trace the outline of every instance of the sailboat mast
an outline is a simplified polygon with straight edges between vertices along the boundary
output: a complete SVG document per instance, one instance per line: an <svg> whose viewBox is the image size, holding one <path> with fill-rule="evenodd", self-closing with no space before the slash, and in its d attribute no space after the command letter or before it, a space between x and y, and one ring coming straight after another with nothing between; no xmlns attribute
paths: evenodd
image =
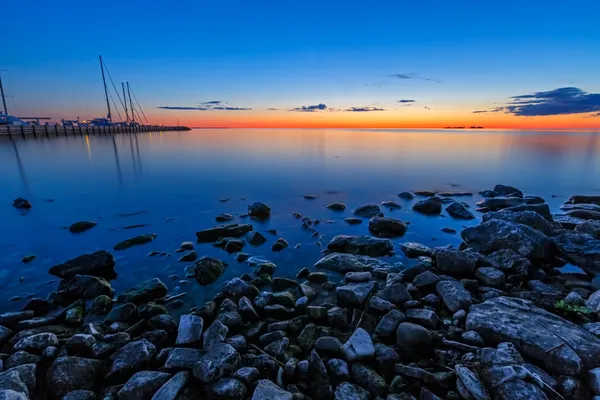
<svg viewBox="0 0 600 400"><path fill-rule="evenodd" d="M135 119L134 106L131 99L131 96L129 82L127 82L127 89L129 100L130 107L132 116L132 122L136 123L135 122Z"/></svg>
<svg viewBox="0 0 600 400"><path fill-rule="evenodd" d="M2 83L1 74L0 75L0 93L2 98L4 111L5 116L9 115L8 114L8 113L5 96Z"/></svg>
<svg viewBox="0 0 600 400"><path fill-rule="evenodd" d="M104 71L104 67L101 54L100 56L99 54L99 59L101 67L102 75L103 82L106 100L107 105L108 113L107 117L112 124L112 121L111 112L109 100Z"/></svg>
<svg viewBox="0 0 600 400"><path fill-rule="evenodd" d="M126 116L126 122L129 123L129 118L127 106L127 100L125 92L125 86L123 82L122 83L122 89L123 93L124 105Z"/></svg>

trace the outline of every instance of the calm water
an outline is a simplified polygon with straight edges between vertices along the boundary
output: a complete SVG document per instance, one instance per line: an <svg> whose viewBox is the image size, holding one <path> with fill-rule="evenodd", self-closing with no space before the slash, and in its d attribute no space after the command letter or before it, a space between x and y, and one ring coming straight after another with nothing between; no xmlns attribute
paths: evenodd
<svg viewBox="0 0 600 400"><path fill-rule="evenodd" d="M193 281L185 285L169 279L169 275L176 274L183 280L185 264L179 263L174 252L182 241L195 241L195 231L215 225L214 217L223 212L238 215L246 211L249 203L260 199L272 207L272 219L262 225L254 222L256 230L277 229L277 237L265 234L271 241L260 247L246 246L244 251L273 260L278 266L276 276L292 276L302 266L310 266L319 258L321 250L290 214L297 211L307 216L332 220L317 227L325 243L337 233L367 234L367 224L348 226L343 220L351 208L367 203L393 200L403 205L403 209L385 214L412 223L406 236L393 242L416 241L430 245L459 244L458 236L439 232L444 226L460 230L465 223L446 217L426 217L412 213L409 202L399 199L397 193L410 190L478 191L492 188L497 183L515 185L527 193L543 196L555 210L570 194L597 194L600 190L600 140L598 132L307 130L194 130L194 131L111 136L75 137L27 140L0 138L0 289L3 295L0 301L0 311L18 309L26 303L26 296L46 296L59 282L47 273L48 267L79 255L101 249L111 250L117 242L142 233L156 233L159 237L149 244L116 253L118 278L111 283L118 293L142 280L158 276L168 285L171 293L188 292L188 302L200 304L217 290L221 282L252 270L247 264L238 264L231 255L208 244L197 245L197 254L217 256L230 264L224 276L213 286L201 287ZM64 228L79 220L95 220L100 224L83 234L71 234ZM20 196L30 199L34 208L24 213L11 207L12 200ZM290 241L290 247L280 253L272 253L269 246L278 236ZM333 201L342 201L349 207L345 213L336 213L322 207ZM174 255L166 259L146 257L151 250L169 251ZM411 264L400 252L389 261ZM32 254L38 257L29 264L20 263L21 257ZM301 197L306 194L317 194L320 198L311 202ZM133 224L150 224L139 229L122 229ZM476 195L465 200L474 204L481 197ZM118 214L144 212L124 218ZM14 296L23 296L22 300L8 300Z"/></svg>

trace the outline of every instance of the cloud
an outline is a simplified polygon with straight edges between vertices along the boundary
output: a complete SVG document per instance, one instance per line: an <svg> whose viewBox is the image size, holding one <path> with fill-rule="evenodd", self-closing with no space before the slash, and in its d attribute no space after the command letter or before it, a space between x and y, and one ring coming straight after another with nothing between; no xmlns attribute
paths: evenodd
<svg viewBox="0 0 600 400"><path fill-rule="evenodd" d="M327 110L327 108L326 104L322 103L321 103L317 105L303 106L291 109L288 111L303 112L312 112L323 111Z"/></svg>
<svg viewBox="0 0 600 400"><path fill-rule="evenodd" d="M180 110L203 111L245 111L252 110L251 108L239 107L225 106L221 104L228 104L221 101L209 101L207 102L203 102L198 106L162 106L156 107L160 109L171 110Z"/></svg>
<svg viewBox="0 0 600 400"><path fill-rule="evenodd" d="M267 108L268 111L279 111L279 109L275 108Z"/></svg>
<svg viewBox="0 0 600 400"><path fill-rule="evenodd" d="M471 113L473 113L477 114L478 113L486 113L490 111L488 110L476 110Z"/></svg>
<svg viewBox="0 0 600 400"><path fill-rule="evenodd" d="M434 82L438 83L442 83L442 81L438 79L426 77L420 75L415 73L397 73L390 75L393 78L405 80L412 79L422 80Z"/></svg>
<svg viewBox="0 0 600 400"><path fill-rule="evenodd" d="M382 108L370 107L351 107L347 109L342 110L344 111L351 112L365 112L380 111L384 111L386 110Z"/></svg>
<svg viewBox="0 0 600 400"><path fill-rule="evenodd" d="M414 100L398 100L399 103L413 103L417 101Z"/></svg>
<svg viewBox="0 0 600 400"><path fill-rule="evenodd" d="M544 116L591 113L600 112L600 94L586 92L579 88L573 87L563 87L547 91L515 96L511 97L512 101L503 106L490 110L490 112L502 112L519 116Z"/></svg>
<svg viewBox="0 0 600 400"><path fill-rule="evenodd" d="M427 106L424 106L424 109L429 110L431 110L431 108Z"/></svg>

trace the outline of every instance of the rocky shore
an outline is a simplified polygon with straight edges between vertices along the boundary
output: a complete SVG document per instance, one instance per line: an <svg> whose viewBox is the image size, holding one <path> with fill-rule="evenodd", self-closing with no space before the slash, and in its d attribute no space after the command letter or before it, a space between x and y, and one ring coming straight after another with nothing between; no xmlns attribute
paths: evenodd
<svg viewBox="0 0 600 400"><path fill-rule="evenodd" d="M600 270L600 196L572 196L563 206L564 214L553 216L544 200L509 186L499 185L481 193L481 224L460 231L463 242L459 248L445 246L432 248L401 239L412 226L384 215L383 209L401 207L393 202L356 208L350 224L367 221L372 236L336 236L325 244L322 258L309 268L298 271L296 280L277 276L275 263L241 252L247 243L269 243L273 251L291 251L285 238L268 239L248 224L226 224L234 218L227 213L216 217L220 225L196 232L198 245L185 241L179 250L186 274L202 285L216 285L228 265L222 260L201 255L203 243L212 243L252 266L246 273L223 284L217 295L201 307L192 307L176 319L168 314L181 295L169 295L167 286L156 277L116 294L110 283L119 267L109 250L86 254L51 267L48 273L61 279L60 286L45 299L32 298L21 311L0 314L0 399L131 400L135 399L322 400L541 399L600 399L600 279L595 277ZM470 193L402 192L398 197L412 202L414 212L437 216L444 208L451 217L464 220L477 218L460 199ZM263 220L270 218L271 208L260 202L248 206L248 219ZM147 234L116 244L114 252L151 242L156 235ZM418 261L414 267L388 263L385 258L397 251ZM92 229L96 223L82 221L71 228L76 232ZM333 212L350 213L342 203L325 205ZM308 231L320 222L297 215ZM18 198L12 206L28 209L36 205Z"/></svg>

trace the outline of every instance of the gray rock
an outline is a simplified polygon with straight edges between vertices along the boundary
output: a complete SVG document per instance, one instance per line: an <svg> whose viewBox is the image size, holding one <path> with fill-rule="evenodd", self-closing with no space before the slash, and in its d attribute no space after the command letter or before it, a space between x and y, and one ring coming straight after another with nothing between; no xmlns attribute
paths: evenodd
<svg viewBox="0 0 600 400"><path fill-rule="evenodd" d="M442 203L440 199L436 197L432 197L427 199L419 201L413 205L412 209L417 212L427 215L439 215L442 210Z"/></svg>
<svg viewBox="0 0 600 400"><path fill-rule="evenodd" d="M476 278L481 285L499 288L503 287L505 283L505 274L501 271L495 268L487 267L481 267L476 270L475 275Z"/></svg>
<svg viewBox="0 0 600 400"><path fill-rule="evenodd" d="M392 238L402 236L404 235L408 228L406 224L399 220L393 218L379 217L372 217L369 222L369 226L368 227L371 233L378 237L385 238Z"/></svg>
<svg viewBox="0 0 600 400"><path fill-rule="evenodd" d="M457 364L455 367L455 371L458 379L464 388L473 399L478 400L489 400L490 398L487 392L485 387L477 375L469 369L461 365Z"/></svg>
<svg viewBox="0 0 600 400"><path fill-rule="evenodd" d="M104 279L88 275L75 275L69 282L66 288L66 292L74 297L86 300L92 300L98 296L104 295L112 297L114 291L109 282Z"/></svg>
<svg viewBox="0 0 600 400"><path fill-rule="evenodd" d="M403 283L392 283L388 285L383 289L377 292L376 296L393 304L398 306L402 306L405 302L411 300L411 296L406 287Z"/></svg>
<svg viewBox="0 0 600 400"><path fill-rule="evenodd" d="M475 227L467 228L461 232L461 236L468 246L479 252L488 253L503 249L511 249L525 257L531 260L541 260L548 259L553 253L555 246L552 240L539 231L528 226L511 222L496 219L492 219Z"/></svg>
<svg viewBox="0 0 600 400"><path fill-rule="evenodd" d="M544 365L547 370L570 376L578 374L585 369L590 369L600 366L600 340L583 328L535 306L529 301L513 298L497 297L472 307L467 317L466 330L476 330L486 341L497 342L510 342L515 344L522 353Z"/></svg>
<svg viewBox="0 0 600 400"><path fill-rule="evenodd" d="M156 351L156 347L147 340L143 339L126 344L110 356L111 365L109 371L106 376L106 380L112 380L116 382L122 382L129 378L137 371L147 369L150 361Z"/></svg>
<svg viewBox="0 0 600 400"><path fill-rule="evenodd" d="M587 372L587 381L588 385L592 391L593 394L598 395L600 394L600 368L595 368Z"/></svg>
<svg viewBox="0 0 600 400"><path fill-rule="evenodd" d="M55 398L61 398L68 393L75 390L91 390L98 384L104 381L104 376L106 369L106 363L103 361L77 357L61 357L54 360L46 376L46 386L49 395Z"/></svg>
<svg viewBox="0 0 600 400"><path fill-rule="evenodd" d="M12 348L17 351L22 350L35 354L41 354L46 347L52 346L57 347L59 343L57 336L53 333L43 332L45 333L39 333L22 339L16 343Z"/></svg>
<svg viewBox="0 0 600 400"><path fill-rule="evenodd" d="M371 368L362 364L356 363L352 365L352 375L357 383L364 388L365 388L374 396L382 396L387 390L387 384L385 380Z"/></svg>
<svg viewBox="0 0 600 400"><path fill-rule="evenodd" d="M338 338L330 336L324 336L316 339L314 346L318 353L322 355L331 356L340 356L342 353L342 344Z"/></svg>
<svg viewBox="0 0 600 400"><path fill-rule="evenodd" d="M582 326L588 331L597 337L600 337L600 322L590 322L592 323L587 323Z"/></svg>
<svg viewBox="0 0 600 400"><path fill-rule="evenodd" d="M408 322L403 322L398 325L396 333L396 339L398 346L406 352L412 354L426 354L431 351L432 341L431 333L425 328L419 325Z"/></svg>
<svg viewBox="0 0 600 400"><path fill-rule="evenodd" d="M332 252L345 253L378 257L387 255L393 251L393 243L388 239L383 239L366 236L359 236L337 235L327 245L328 250Z"/></svg>
<svg viewBox="0 0 600 400"><path fill-rule="evenodd" d="M181 371L168 380L154 395L151 400L176 400L179 394L187 383L189 379L189 372L185 371Z"/></svg>
<svg viewBox="0 0 600 400"><path fill-rule="evenodd" d="M2 345L12 336L13 332L12 330L3 326L0 326L0 346Z"/></svg>
<svg viewBox="0 0 600 400"><path fill-rule="evenodd" d="M467 331L462 333L461 338L463 342L469 344L469 345L478 346L480 347L485 345L485 342L481 335L475 331Z"/></svg>
<svg viewBox="0 0 600 400"><path fill-rule="evenodd" d="M293 398L292 394L282 389L274 383L269 380L264 379L259 381L255 389L251 400L292 400Z"/></svg>
<svg viewBox="0 0 600 400"><path fill-rule="evenodd" d="M435 312L425 309L420 309L416 308L412 309L406 310L406 317L408 321L418 324L425 327L429 329L436 329L441 325L441 321Z"/></svg>
<svg viewBox="0 0 600 400"><path fill-rule="evenodd" d="M371 339L369 333L362 328L358 327L355 331L342 347L346 360L350 362L354 362L371 358L375 356L375 350Z"/></svg>
<svg viewBox="0 0 600 400"><path fill-rule="evenodd" d="M229 328L220 321L219 320L215 320L208 329L204 332L203 339L203 345L205 350L211 345L217 343L221 343L224 341L229 329Z"/></svg>
<svg viewBox="0 0 600 400"><path fill-rule="evenodd" d="M487 213L482 216L482 221L485 222L492 219L502 220L530 226L530 227L539 231L548 236L552 234L552 229L548 220L536 212L532 211L524 211L516 212L506 209L496 212L491 212Z"/></svg>
<svg viewBox="0 0 600 400"><path fill-rule="evenodd" d="M498 388L496 392L496 398L499 400L546 400L549 398L541 389L534 385L517 378L516 380L508 382Z"/></svg>
<svg viewBox="0 0 600 400"><path fill-rule="evenodd" d="M414 286L420 289L425 289L434 288L439 280L438 276L430 271L425 271L415 277L412 283Z"/></svg>
<svg viewBox="0 0 600 400"><path fill-rule="evenodd" d="M169 371L174 370L178 370L185 369L189 370L193 369L194 365L201 360L203 353L200 349L185 348L176 348L171 350L164 364L164 369Z"/></svg>
<svg viewBox="0 0 600 400"><path fill-rule="evenodd" d="M363 307L369 295L374 290L374 283L370 282L363 283L353 283L343 286L338 286L336 289L337 304L341 307L348 307L359 308Z"/></svg>
<svg viewBox="0 0 600 400"><path fill-rule="evenodd" d="M596 239L600 239L600 221L596 220L589 220L578 224L575 228L575 231L578 232L588 234Z"/></svg>
<svg viewBox="0 0 600 400"><path fill-rule="evenodd" d="M249 322L257 321L260 319L250 300L246 297L242 297L239 301L238 305L238 309L240 314L244 320L244 321Z"/></svg>
<svg viewBox="0 0 600 400"><path fill-rule="evenodd" d="M5 359L4 364L5 369L11 369L20 366L28 364L37 364L42 361L42 357L37 355L31 354L23 350L15 352Z"/></svg>
<svg viewBox="0 0 600 400"><path fill-rule="evenodd" d="M29 400L29 393L33 393L35 386L31 387L26 384L23 380L17 369L11 369L0 374L0 396L5 396L4 398L8 400L18 399Z"/></svg>
<svg viewBox="0 0 600 400"><path fill-rule="evenodd" d="M398 308L397 306L386 300L382 299L377 296L372 296L369 300L368 307L368 311L372 313L379 314L384 314L390 311Z"/></svg>
<svg viewBox="0 0 600 400"><path fill-rule="evenodd" d="M197 241L203 243L210 242L214 242L221 238L228 237L232 237L236 238L242 236L248 232L252 231L253 229L252 225L248 224L231 224L227 225L218 225L212 228L207 229L197 232L196 233Z"/></svg>
<svg viewBox="0 0 600 400"><path fill-rule="evenodd" d="M285 361L285 354L288 349L290 341L287 337L284 337L275 341L264 347L264 351L268 354L277 359L281 361Z"/></svg>
<svg viewBox="0 0 600 400"><path fill-rule="evenodd" d="M227 298L232 300L237 303L242 297L246 297L250 300L254 300L259 293L258 289L254 286L245 282L239 278L235 278L227 282L227 283L219 293L216 298L220 300Z"/></svg>
<svg viewBox="0 0 600 400"><path fill-rule="evenodd" d="M326 269L344 274L350 272L372 271L377 268L390 269L390 265L378 259L366 256L361 256L350 254L334 253L326 256L319 260L314 266L316 268Z"/></svg>
<svg viewBox="0 0 600 400"><path fill-rule="evenodd" d="M235 372L232 376L237 379L241 381L247 385L249 385L257 381L260 377L260 373L258 369L253 367L242 367Z"/></svg>
<svg viewBox="0 0 600 400"><path fill-rule="evenodd" d="M584 233L570 232L565 232L554 237L554 239L562 256L572 263L585 269L597 270L600 266L600 240L596 239L592 236Z"/></svg>
<svg viewBox="0 0 600 400"><path fill-rule="evenodd" d="M205 383L213 382L235 371L241 359L239 354L231 345L223 343L215 343L209 346L199 362L194 365L193 372L196 378Z"/></svg>
<svg viewBox="0 0 600 400"><path fill-rule="evenodd" d="M70 280L77 275L88 275L110 279L116 277L116 274L114 270L115 260L111 253L104 251L99 251L94 253L82 255L64 263L53 266L49 270L50 274L66 280Z"/></svg>
<svg viewBox="0 0 600 400"><path fill-rule="evenodd" d="M473 254L454 249L441 249L435 253L436 267L441 272L454 276L463 276L472 274L475 270L477 262L477 257Z"/></svg>
<svg viewBox="0 0 600 400"><path fill-rule="evenodd" d="M521 198L523 197L523 192L518 189L514 187L507 185L503 185L499 184L494 187L493 192L498 196L511 196Z"/></svg>
<svg viewBox="0 0 600 400"><path fill-rule="evenodd" d="M326 367L329 373L329 376L332 377L335 382L341 382L350 380L350 374L348 364L344 360L333 358L327 362Z"/></svg>
<svg viewBox="0 0 600 400"><path fill-rule="evenodd" d="M346 273L345 277L345 281L354 283L367 282L372 280L372 276L370 272L366 271L364 272L350 272Z"/></svg>
<svg viewBox="0 0 600 400"><path fill-rule="evenodd" d="M352 213L357 216L368 218L377 217L383 217L384 215L381 211L378 205L374 204L370 204L368 205L364 205L352 210Z"/></svg>
<svg viewBox="0 0 600 400"><path fill-rule="evenodd" d="M393 338L400 323L406 320L406 318L404 314L398 310L392 310L385 314L381 319L375 329L375 333L378 338L382 338L386 339Z"/></svg>
<svg viewBox="0 0 600 400"><path fill-rule="evenodd" d="M579 294L575 292L570 292L564 299L565 304L575 306L584 306L585 304L585 299Z"/></svg>
<svg viewBox="0 0 600 400"><path fill-rule="evenodd" d="M347 382L342 382L336 389L334 396L334 400L370 400L370 395L368 391L359 386L357 386Z"/></svg>
<svg viewBox="0 0 600 400"><path fill-rule="evenodd" d="M90 390L76 390L70 392L66 395L64 396L62 400L96 400L97 397L95 392L94 392Z"/></svg>
<svg viewBox="0 0 600 400"><path fill-rule="evenodd" d="M130 302L138 305L152 301L156 299L164 297L167 294L168 290L165 284L159 278L153 278L131 288L126 291L122 294L118 296L118 301L124 303Z"/></svg>
<svg viewBox="0 0 600 400"><path fill-rule="evenodd" d="M118 392L117 395L117 400L128 400L149 399L171 378L171 374L154 371L142 371L134 374Z"/></svg>
<svg viewBox="0 0 600 400"><path fill-rule="evenodd" d="M447 308L453 313L454 313L462 309L469 309L473 301L471 294L463 287L461 283L457 281L445 280L437 283L436 288L437 291Z"/></svg>
<svg viewBox="0 0 600 400"><path fill-rule="evenodd" d="M95 358L102 359L106 358L125 345L130 342L130 335L125 332L118 332L120 333L110 334L104 336L94 344L93 344L91 349L91 353Z"/></svg>
<svg viewBox="0 0 600 400"><path fill-rule="evenodd" d="M493 253L488 256L489 261L497 268L508 274L515 274L526 277L531 275L534 273L535 269L529 260L511 249L502 249Z"/></svg>
<svg viewBox="0 0 600 400"><path fill-rule="evenodd" d="M203 323L204 325L203 319L197 316L187 314L189 315L182 315L180 318L177 337L176 341L176 345L190 345L199 344L202 339Z"/></svg>
<svg viewBox="0 0 600 400"><path fill-rule="evenodd" d="M407 257L411 258L415 258L423 256L431 257L433 252L432 249L426 246L419 243L413 242L405 242L400 244L401 249Z"/></svg>
<svg viewBox="0 0 600 400"><path fill-rule="evenodd" d="M112 308L112 309L105 319L105 321L109 323L118 322L126 322L128 321L137 314L137 306L133 303L125 303L125 304Z"/></svg>
<svg viewBox="0 0 600 400"><path fill-rule="evenodd" d="M446 212L451 216L457 219L470 220L476 217L462 204L457 202L453 202L446 208Z"/></svg>
<svg viewBox="0 0 600 400"><path fill-rule="evenodd" d="M69 338L66 344L67 350L69 354L86 354L91 352L93 347L96 342L96 338L90 334L76 334Z"/></svg>

